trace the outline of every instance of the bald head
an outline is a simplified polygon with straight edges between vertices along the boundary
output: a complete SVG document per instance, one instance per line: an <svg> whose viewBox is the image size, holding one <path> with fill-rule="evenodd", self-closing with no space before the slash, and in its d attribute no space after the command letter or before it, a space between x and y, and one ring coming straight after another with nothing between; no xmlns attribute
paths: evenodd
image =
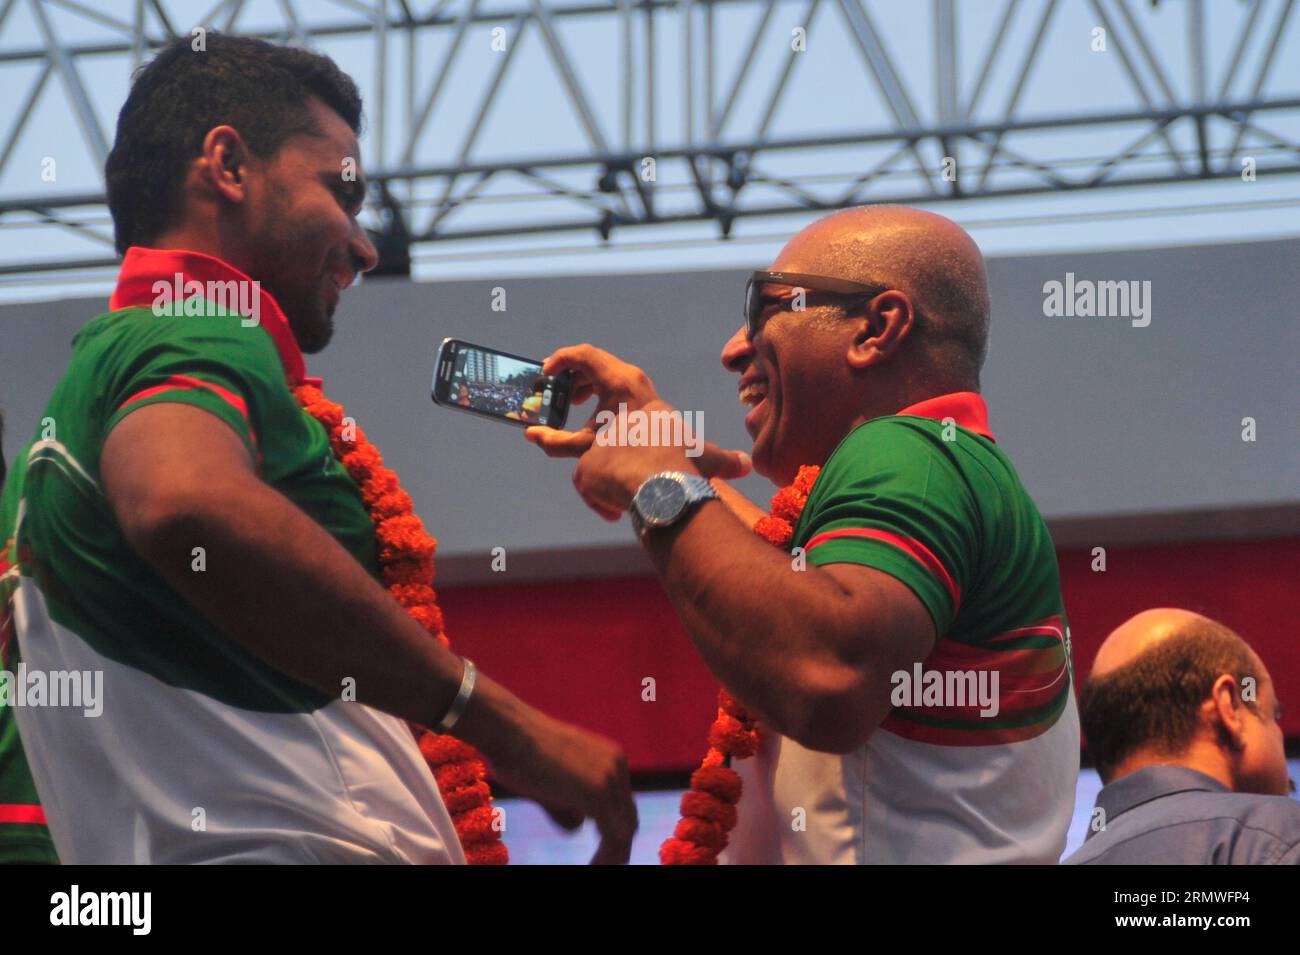
<svg viewBox="0 0 1300 955"><path fill-rule="evenodd" d="M1176 608L1155 608L1138 613L1123 623L1109 635L1098 652L1091 671L1093 677L1101 677L1132 662L1145 652L1173 636L1213 632L1221 638L1245 644L1227 628L1200 614Z"/></svg>
<svg viewBox="0 0 1300 955"><path fill-rule="evenodd" d="M773 270L826 275L893 288L906 293L921 316L916 326L917 344L935 363L938 370L952 377L954 387L975 388L987 350L990 304L984 260L975 242L960 226L943 216L907 207L882 205L851 208L834 213L807 226L784 246L774 263Z"/></svg>
<svg viewBox="0 0 1300 955"><path fill-rule="evenodd" d="M1223 735L1203 721L1214 718L1206 707L1214 703L1215 688L1225 676L1231 678L1236 705L1245 705L1258 717L1265 702L1272 700L1271 680L1261 660L1239 636L1220 623L1190 611L1173 608L1157 608L1141 612L1117 627L1102 645L1080 695L1080 716L1089 750L1104 781L1147 763L1172 762L1183 763L1199 740L1202 761L1209 751L1219 763L1228 764L1229 758L1216 759ZM1241 691L1248 686L1255 687L1248 695ZM1277 775L1270 761L1270 778Z"/></svg>

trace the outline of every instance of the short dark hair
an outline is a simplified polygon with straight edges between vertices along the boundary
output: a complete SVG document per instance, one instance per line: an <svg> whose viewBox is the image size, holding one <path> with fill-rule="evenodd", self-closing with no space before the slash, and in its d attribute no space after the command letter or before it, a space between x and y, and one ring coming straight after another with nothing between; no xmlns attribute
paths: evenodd
<svg viewBox="0 0 1300 955"><path fill-rule="evenodd" d="M192 37L184 36L171 41L135 73L127 100L119 113L115 143L105 166L108 205L115 224L115 246L120 254L132 245L148 245L178 220L181 213L181 187L188 164L200 154L204 137L213 128L226 123L237 129L254 155L269 158L293 134L320 132L305 107L312 96L320 99L360 133L362 100L353 80L325 55L255 39L210 32L204 36L204 49L194 50Z"/></svg>
<svg viewBox="0 0 1300 955"><path fill-rule="evenodd" d="M1126 664L1099 677L1089 676L1080 693L1080 718L1088 750L1104 783L1122 761L1136 752L1149 749L1167 756L1181 756L1194 740L1199 706L1209 697L1215 680L1227 673L1241 683L1247 676L1260 680L1256 660L1247 644L1228 628L1208 619L1187 624L1180 632L1170 635ZM1255 710L1256 704L1246 700L1246 705Z"/></svg>

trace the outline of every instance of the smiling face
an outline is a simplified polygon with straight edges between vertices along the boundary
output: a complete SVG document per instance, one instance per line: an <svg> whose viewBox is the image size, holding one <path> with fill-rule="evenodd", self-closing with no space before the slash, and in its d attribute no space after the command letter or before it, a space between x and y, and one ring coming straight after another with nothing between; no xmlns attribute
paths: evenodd
<svg viewBox="0 0 1300 955"><path fill-rule="evenodd" d="M858 409L849 368L844 358L852 333L847 320L835 326L836 309L810 305L803 311L791 311L786 287L768 285L764 292L772 301L764 306L766 320L753 340L747 339L743 325L727 343L721 356L724 366L740 375L738 386L740 401L749 407L743 424L754 442L751 454L755 470L779 485L790 484L801 465L822 464L850 427Z"/></svg>
<svg viewBox="0 0 1300 955"><path fill-rule="evenodd" d="M801 465L822 465L845 435L860 422L895 413L913 403L948 392L977 390L988 326L989 302L983 259L974 241L956 223L932 213L899 206L867 206L838 211L805 227L786 244L768 269L845 280L890 290L867 300L852 296L823 296L809 288L803 310L791 310L789 286L766 285L767 319L751 342L741 327L723 347L722 365L739 376L740 401L750 407L744 423L753 440L754 469L779 485L790 483Z"/></svg>
<svg viewBox="0 0 1300 955"><path fill-rule="evenodd" d="M316 353L327 345L333 333L333 317L342 291L353 282L358 272L369 271L378 263L377 251L356 219L366 192L355 134L342 117L314 98L308 103L320 135L302 134L291 136L269 160L253 163L248 179L247 246L251 257L246 272L260 281L282 307L303 353ZM353 174L345 179L345 168Z"/></svg>

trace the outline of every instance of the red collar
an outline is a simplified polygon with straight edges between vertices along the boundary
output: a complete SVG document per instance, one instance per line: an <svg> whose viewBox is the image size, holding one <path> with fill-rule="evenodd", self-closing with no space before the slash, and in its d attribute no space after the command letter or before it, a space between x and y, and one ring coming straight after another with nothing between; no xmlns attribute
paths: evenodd
<svg viewBox="0 0 1300 955"><path fill-rule="evenodd" d="M982 396L974 392L954 392L925 400L902 409L896 414L924 417L939 420L950 418L959 426L990 440L996 442L994 435L989 431L987 408Z"/></svg>
<svg viewBox="0 0 1300 955"><path fill-rule="evenodd" d="M182 275L181 282L192 280L204 283L211 281L253 281L247 275L220 259L200 252L178 249L157 249L134 246L127 249L119 274L118 281L109 303L109 310L151 305L157 296L154 285L161 280L171 286L177 274ZM308 384L320 387L323 379L307 377L303 356L288 321L280 307L271 294L260 287L259 323L272 337L290 385Z"/></svg>

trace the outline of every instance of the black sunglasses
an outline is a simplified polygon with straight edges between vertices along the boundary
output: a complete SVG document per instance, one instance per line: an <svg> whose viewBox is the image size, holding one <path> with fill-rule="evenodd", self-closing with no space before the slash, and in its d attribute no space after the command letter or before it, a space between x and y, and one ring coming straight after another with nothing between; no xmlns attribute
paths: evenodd
<svg viewBox="0 0 1300 955"><path fill-rule="evenodd" d="M834 295L867 298L874 297L889 290L888 286L862 283L831 277L810 274L759 270L753 273L746 284L744 311L747 337L752 339L758 332L766 320L764 316L767 306L792 300L790 296L781 296L778 300L763 297L763 287L768 284L776 284L800 290Z"/></svg>

